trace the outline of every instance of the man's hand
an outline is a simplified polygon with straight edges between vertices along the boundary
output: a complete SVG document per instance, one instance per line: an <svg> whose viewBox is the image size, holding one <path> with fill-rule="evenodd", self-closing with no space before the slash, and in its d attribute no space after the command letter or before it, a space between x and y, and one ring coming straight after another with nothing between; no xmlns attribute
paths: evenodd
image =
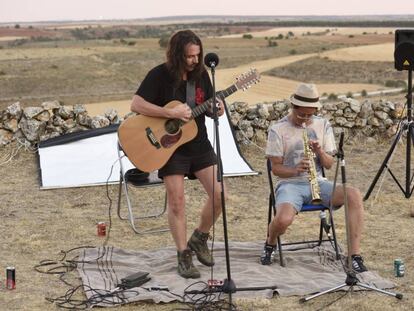
<svg viewBox="0 0 414 311"><path fill-rule="evenodd" d="M320 154L323 150L320 145L318 141L310 140L309 143L310 147L312 150L316 155L320 155Z"/></svg>
<svg viewBox="0 0 414 311"><path fill-rule="evenodd" d="M310 167L310 162L308 158L304 157L296 166L297 175L300 175L301 173L308 172Z"/></svg>
<svg viewBox="0 0 414 311"><path fill-rule="evenodd" d="M218 98L216 98L217 103L216 104L217 109L217 113L219 117L223 115L224 113L224 104L222 100ZM207 114L209 117L213 117L213 107L210 107L207 112Z"/></svg>
<svg viewBox="0 0 414 311"><path fill-rule="evenodd" d="M217 99L217 110L218 108L217 112L219 117L223 115L225 110L223 101L221 99Z"/></svg>
<svg viewBox="0 0 414 311"><path fill-rule="evenodd" d="M173 116L174 119L180 119L183 121L187 122L191 119L192 115L192 111L190 107L186 104L180 104L170 109L172 110L171 112Z"/></svg>

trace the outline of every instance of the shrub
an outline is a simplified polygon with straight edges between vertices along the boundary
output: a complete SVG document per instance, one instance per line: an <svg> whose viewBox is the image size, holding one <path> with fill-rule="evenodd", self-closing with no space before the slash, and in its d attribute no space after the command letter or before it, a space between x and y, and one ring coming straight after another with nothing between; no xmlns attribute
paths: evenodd
<svg viewBox="0 0 414 311"><path fill-rule="evenodd" d="M353 98L353 93L349 91L348 93L347 91L346 97L351 98Z"/></svg>
<svg viewBox="0 0 414 311"><path fill-rule="evenodd" d="M368 94L366 90L364 88L361 92L361 96L366 97Z"/></svg>
<svg viewBox="0 0 414 311"><path fill-rule="evenodd" d="M245 39L251 39L254 37L250 34L243 34L242 38Z"/></svg>
<svg viewBox="0 0 414 311"><path fill-rule="evenodd" d="M406 81L400 80L388 80L385 82L385 86L388 87L395 87L395 88L399 87L406 88L407 86Z"/></svg>
<svg viewBox="0 0 414 311"><path fill-rule="evenodd" d="M292 55L296 55L297 53L298 52L294 49L293 49L289 51L289 54Z"/></svg>
<svg viewBox="0 0 414 311"><path fill-rule="evenodd" d="M6 75L6 72L2 70L0 70L0 76Z"/></svg>
<svg viewBox="0 0 414 311"><path fill-rule="evenodd" d="M337 100L338 98L338 96L336 94L332 93L330 93L328 97L329 100Z"/></svg>
<svg viewBox="0 0 414 311"><path fill-rule="evenodd" d="M162 36L159 40L158 42L161 48L166 48L168 44L169 40L169 36Z"/></svg>
<svg viewBox="0 0 414 311"><path fill-rule="evenodd" d="M268 40L268 47L274 47L278 46L278 43L276 41Z"/></svg>

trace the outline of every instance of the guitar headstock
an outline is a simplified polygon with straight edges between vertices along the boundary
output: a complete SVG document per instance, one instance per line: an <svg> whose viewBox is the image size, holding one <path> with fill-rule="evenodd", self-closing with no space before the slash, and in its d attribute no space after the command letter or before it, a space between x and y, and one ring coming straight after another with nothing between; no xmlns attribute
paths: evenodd
<svg viewBox="0 0 414 311"><path fill-rule="evenodd" d="M235 84L237 88L237 89L241 89L245 90L251 86L253 84L258 84L256 83L260 82L260 75L256 69L250 69L249 71L241 75L237 78L237 82Z"/></svg>

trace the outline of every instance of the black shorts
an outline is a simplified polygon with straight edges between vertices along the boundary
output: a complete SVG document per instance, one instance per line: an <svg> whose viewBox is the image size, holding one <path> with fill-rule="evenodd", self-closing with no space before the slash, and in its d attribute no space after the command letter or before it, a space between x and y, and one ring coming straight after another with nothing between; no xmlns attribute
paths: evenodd
<svg viewBox="0 0 414 311"><path fill-rule="evenodd" d="M214 150L210 150L202 154L194 156L185 155L175 152L169 160L158 172L159 178L170 175L182 175L186 176L190 179L196 179L194 173L200 170L213 165L217 164L217 157Z"/></svg>

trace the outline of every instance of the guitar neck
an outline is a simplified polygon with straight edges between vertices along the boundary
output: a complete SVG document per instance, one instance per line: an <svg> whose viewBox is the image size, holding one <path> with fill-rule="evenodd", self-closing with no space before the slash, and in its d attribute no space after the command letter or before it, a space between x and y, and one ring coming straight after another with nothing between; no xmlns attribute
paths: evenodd
<svg viewBox="0 0 414 311"><path fill-rule="evenodd" d="M192 113L193 119L197 117L208 110L212 106L213 100L213 98L210 98L210 99L206 101L192 109ZM216 98L218 98L221 100L229 96L238 90L235 84L231 85L231 86L224 90L220 91L216 93Z"/></svg>

